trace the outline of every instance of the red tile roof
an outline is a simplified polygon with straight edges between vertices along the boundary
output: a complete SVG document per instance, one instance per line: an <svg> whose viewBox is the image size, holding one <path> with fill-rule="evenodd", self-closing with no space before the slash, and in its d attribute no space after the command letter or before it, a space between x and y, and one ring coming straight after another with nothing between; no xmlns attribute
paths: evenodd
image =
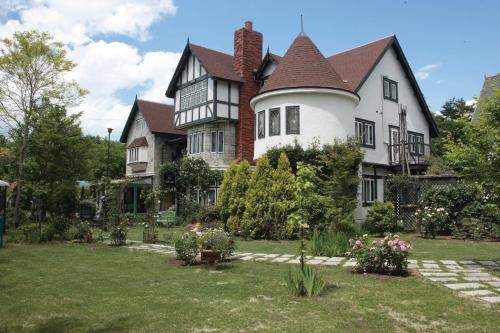
<svg viewBox="0 0 500 333"><path fill-rule="evenodd" d="M147 139L144 137L140 137L135 139L128 145L127 149L128 148L145 147L149 146L148 145Z"/></svg>
<svg viewBox="0 0 500 333"><path fill-rule="evenodd" d="M330 63L346 82L349 87L352 91L357 91L378 60L383 54L385 50L390 44L394 40L395 36L393 35L340 53L331 56L327 59Z"/></svg>
<svg viewBox="0 0 500 333"><path fill-rule="evenodd" d="M234 72L233 67L233 56L197 45L190 43L189 45L190 49L193 53L198 59L209 73L213 76L218 78L225 79L233 81L242 82L242 79Z"/></svg>
<svg viewBox="0 0 500 333"><path fill-rule="evenodd" d="M174 123L174 106L160 103L137 99L137 103L138 107L142 112L145 120L151 132L156 133L171 134L182 135L186 135L185 131L174 129L173 125Z"/></svg>
<svg viewBox="0 0 500 333"><path fill-rule="evenodd" d="M330 64L310 39L310 38L301 33L295 40L281 60L275 59L279 62L277 67L261 89L259 93L288 88L309 87L317 87L349 90L349 88L343 81L341 77Z"/></svg>

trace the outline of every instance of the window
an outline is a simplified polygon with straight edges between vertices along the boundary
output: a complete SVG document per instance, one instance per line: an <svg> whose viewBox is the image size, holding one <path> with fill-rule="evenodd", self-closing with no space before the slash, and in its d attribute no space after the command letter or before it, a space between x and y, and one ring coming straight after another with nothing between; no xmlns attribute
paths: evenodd
<svg viewBox="0 0 500 333"><path fill-rule="evenodd" d="M261 111L259 112L258 113L257 121L258 120L257 132L257 136L259 139L265 137L265 111Z"/></svg>
<svg viewBox="0 0 500 333"><path fill-rule="evenodd" d="M356 118L355 121L355 138L361 145L366 147L375 148L375 124L374 122Z"/></svg>
<svg viewBox="0 0 500 333"><path fill-rule="evenodd" d="M373 203L375 201L376 197L375 179L367 178L363 178L362 181L362 203L365 204Z"/></svg>
<svg viewBox="0 0 500 333"><path fill-rule="evenodd" d="M139 147L135 147L137 148L130 148L129 151L129 162L135 162L139 161Z"/></svg>
<svg viewBox="0 0 500 333"><path fill-rule="evenodd" d="M218 195L219 186L219 182L217 181L215 181L215 182L211 184L208 190L208 198L207 203L209 206L213 206L216 204Z"/></svg>
<svg viewBox="0 0 500 333"><path fill-rule="evenodd" d="M189 108L193 106L198 105L207 101L207 94L208 80L202 80L202 81L192 84L181 89L180 96L180 106L181 110Z"/></svg>
<svg viewBox="0 0 500 333"><path fill-rule="evenodd" d="M390 100L396 102L398 101L398 89L397 82L384 77L383 80L383 91L384 99Z"/></svg>
<svg viewBox="0 0 500 333"><path fill-rule="evenodd" d="M424 153L424 135L419 133L412 132L408 132L408 139L409 149L412 154L419 155L423 155Z"/></svg>
<svg viewBox="0 0 500 333"><path fill-rule="evenodd" d="M280 111L279 107L274 109L270 109L269 112L269 136L280 135Z"/></svg>
<svg viewBox="0 0 500 333"><path fill-rule="evenodd" d="M224 151L224 131L212 131L211 134L211 152L214 153L223 153Z"/></svg>
<svg viewBox="0 0 500 333"><path fill-rule="evenodd" d="M299 106L288 106L290 107L286 107L286 134L300 134L300 113Z"/></svg>
<svg viewBox="0 0 500 333"><path fill-rule="evenodd" d="M204 133L202 132L196 132L194 133L189 135L188 144L189 154L195 154L204 152Z"/></svg>

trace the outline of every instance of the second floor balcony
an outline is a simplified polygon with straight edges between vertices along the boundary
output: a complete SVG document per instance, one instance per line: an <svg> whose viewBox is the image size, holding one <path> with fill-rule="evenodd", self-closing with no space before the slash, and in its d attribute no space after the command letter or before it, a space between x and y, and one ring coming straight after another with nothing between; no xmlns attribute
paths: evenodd
<svg viewBox="0 0 500 333"><path fill-rule="evenodd" d="M388 147L389 165L400 165L403 163L407 163L411 166L425 166L429 165L432 154L432 147L430 144L420 143L414 142L416 143L404 143L389 145Z"/></svg>

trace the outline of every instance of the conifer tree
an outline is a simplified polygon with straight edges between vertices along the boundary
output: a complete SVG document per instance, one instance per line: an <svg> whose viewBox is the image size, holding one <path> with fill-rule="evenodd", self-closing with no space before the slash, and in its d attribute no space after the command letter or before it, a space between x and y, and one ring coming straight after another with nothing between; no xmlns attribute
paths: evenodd
<svg viewBox="0 0 500 333"><path fill-rule="evenodd" d="M273 174L273 179L270 196L271 214L273 222L272 229L272 238L287 238L286 226L289 215L295 210L296 202L295 178L292 172L290 164L286 154L282 152L279 158L276 169Z"/></svg>
<svg viewBox="0 0 500 333"><path fill-rule="evenodd" d="M250 236L253 238L270 238L272 230L273 222L271 214L271 206L270 197L274 171L269 162L268 156L262 156L257 162L256 168L250 179L249 186L246 196L246 202L242 229L246 237Z"/></svg>
<svg viewBox="0 0 500 333"><path fill-rule="evenodd" d="M232 189L231 193L232 195L229 201L229 216L227 222L228 230L235 234L241 234L241 227L246 205L246 194L249 187L251 172L249 161L243 160L238 166L236 173L233 179Z"/></svg>
<svg viewBox="0 0 500 333"><path fill-rule="evenodd" d="M236 161L233 161L227 169L225 170L222 182L220 188L217 203L220 212L220 216L224 225L227 229L227 222L230 215L230 202L233 195L232 190L235 176L238 169L238 165Z"/></svg>

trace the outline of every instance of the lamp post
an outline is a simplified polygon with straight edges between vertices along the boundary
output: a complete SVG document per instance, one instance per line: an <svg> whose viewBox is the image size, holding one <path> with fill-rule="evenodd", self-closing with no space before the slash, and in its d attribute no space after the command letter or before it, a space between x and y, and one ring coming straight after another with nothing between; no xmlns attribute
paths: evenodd
<svg viewBox="0 0 500 333"><path fill-rule="evenodd" d="M110 154L110 136L113 130L112 128L108 128L108 139L107 156L107 177L109 180L109 172Z"/></svg>
<svg viewBox="0 0 500 333"><path fill-rule="evenodd" d="M107 152L106 178L105 183L103 207L103 211L104 215L103 220L103 225L101 231L101 241L102 239L102 230L106 230L107 231L109 223L108 218L108 199L107 194L108 196L110 178L109 174L110 154L110 136L113 130L112 128L107 129L108 133Z"/></svg>

